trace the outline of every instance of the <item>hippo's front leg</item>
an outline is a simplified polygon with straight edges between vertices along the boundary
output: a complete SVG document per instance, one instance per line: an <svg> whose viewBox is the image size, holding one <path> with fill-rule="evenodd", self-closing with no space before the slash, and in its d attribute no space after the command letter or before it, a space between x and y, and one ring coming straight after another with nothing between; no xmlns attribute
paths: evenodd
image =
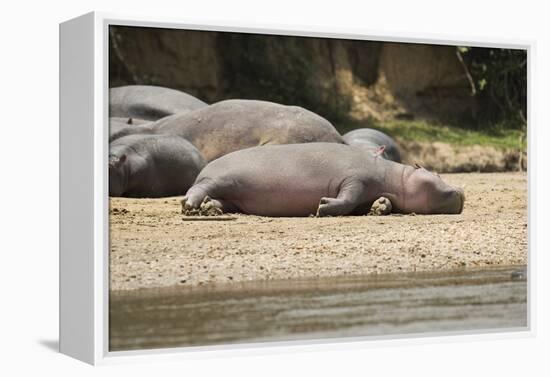
<svg viewBox="0 0 550 377"><path fill-rule="evenodd" d="M317 216L341 216L350 214L361 202L361 198L364 196L365 188L362 182L358 180L352 180L343 183L336 198L329 198L325 197L321 198L317 212Z"/></svg>

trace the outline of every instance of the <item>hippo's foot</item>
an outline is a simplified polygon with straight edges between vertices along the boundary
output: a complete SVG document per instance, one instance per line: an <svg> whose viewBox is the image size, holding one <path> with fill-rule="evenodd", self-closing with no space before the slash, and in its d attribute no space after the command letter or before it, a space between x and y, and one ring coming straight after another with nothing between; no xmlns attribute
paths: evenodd
<svg viewBox="0 0 550 377"><path fill-rule="evenodd" d="M193 208L193 207L189 201L187 196L184 196L181 201L182 209L181 213L185 215L192 215L190 214L197 209Z"/></svg>
<svg viewBox="0 0 550 377"><path fill-rule="evenodd" d="M324 198L324 197L320 199L320 200L317 211L315 215L317 217L327 216L326 215L324 209L327 206L328 202L328 198Z"/></svg>
<svg viewBox="0 0 550 377"><path fill-rule="evenodd" d="M205 196L202 202L198 208L194 208L188 201L186 196L182 200L182 213L186 216L216 216L224 214L219 205L217 205L217 201L213 200L209 196Z"/></svg>
<svg viewBox="0 0 550 377"><path fill-rule="evenodd" d="M317 217L330 216L341 216L350 214L355 206L355 204L349 202L343 199L335 198L330 198L324 197L320 199L320 200L316 215Z"/></svg>
<svg viewBox="0 0 550 377"><path fill-rule="evenodd" d="M391 201L387 198L385 197L381 197L374 201L374 202L371 207L369 214L370 215L379 216L388 215L391 213L392 207Z"/></svg>
<svg viewBox="0 0 550 377"><path fill-rule="evenodd" d="M208 196L206 196L200 206L199 210L203 216L215 216L223 214L223 211L221 207L217 201L213 200Z"/></svg>

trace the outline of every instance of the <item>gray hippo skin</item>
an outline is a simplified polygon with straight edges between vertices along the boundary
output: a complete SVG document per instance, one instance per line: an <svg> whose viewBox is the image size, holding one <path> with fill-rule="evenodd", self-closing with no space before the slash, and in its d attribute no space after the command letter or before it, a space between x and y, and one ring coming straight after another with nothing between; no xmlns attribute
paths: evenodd
<svg viewBox="0 0 550 377"><path fill-rule="evenodd" d="M188 94L177 90L156 86L134 85L112 88L109 91L109 113L110 117L135 118L154 121L164 117L172 115L179 112L187 112L208 106L204 102Z"/></svg>
<svg viewBox="0 0 550 377"><path fill-rule="evenodd" d="M109 120L109 142L128 135L135 134L153 134L154 132L150 126L152 122L139 119L127 118L111 117Z"/></svg>
<svg viewBox="0 0 550 377"><path fill-rule="evenodd" d="M381 154L383 158L396 162L401 162L401 157L398 146L392 138L386 134L378 130L367 128L361 128L349 132L342 136L346 144L356 147L360 147L371 153L375 153L381 149L379 148L383 146L385 147Z"/></svg>
<svg viewBox="0 0 550 377"><path fill-rule="evenodd" d="M416 168L366 154L362 150L345 145L330 143L310 143L306 144L282 145L256 147L231 153L210 163L202 170L194 184L185 195L182 202L184 209L197 209L207 196L212 204L224 212L236 212L264 216L308 216L316 213L320 216L334 216L367 213L375 200L381 197L389 198L393 206L393 212L425 214L460 214L463 208L464 195L461 189L448 186L439 176L421 168Z"/></svg>
<svg viewBox="0 0 550 377"><path fill-rule="evenodd" d="M226 100L189 113L179 114L159 120L152 126L156 132L168 134L176 134L188 140L198 148L207 161L211 161L222 156L235 151L247 148L269 144L287 144L317 142L325 142L344 143L343 139L330 122L316 114L303 108L295 106L287 106L265 101L249 100Z"/></svg>
<svg viewBox="0 0 550 377"><path fill-rule="evenodd" d="M109 195L115 197L126 197L147 198L181 195L189 189L197 176L206 163L196 148L189 142L179 137L172 135L157 135L135 134L116 139L109 146Z"/></svg>

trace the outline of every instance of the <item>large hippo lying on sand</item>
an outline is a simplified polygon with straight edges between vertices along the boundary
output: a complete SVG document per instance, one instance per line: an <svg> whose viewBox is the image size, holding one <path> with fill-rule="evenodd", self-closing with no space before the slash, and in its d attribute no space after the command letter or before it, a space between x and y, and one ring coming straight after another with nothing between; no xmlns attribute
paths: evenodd
<svg viewBox="0 0 550 377"><path fill-rule="evenodd" d="M111 117L109 120L109 142L128 135L135 134L153 134L154 132L150 126L153 122L138 119L128 118Z"/></svg>
<svg viewBox="0 0 550 377"><path fill-rule="evenodd" d="M439 176L421 168L416 168L364 153L361 149L334 143L311 143L307 144L281 145L256 147L231 153L208 164L199 175L195 183L188 191L182 202L184 210L198 209L204 201L224 211L266 216L308 216L316 213L321 216L332 216L367 213L376 198L385 197L392 202L393 212L427 214L458 214L462 211L465 198L462 190L448 185Z"/></svg>
<svg viewBox="0 0 550 377"><path fill-rule="evenodd" d="M155 135L137 134L123 137L111 142L109 148L109 196L136 197L162 197L184 194L193 183L198 174L206 163L196 148L186 140L173 135Z"/></svg>
<svg viewBox="0 0 550 377"><path fill-rule="evenodd" d="M109 111L110 117L116 117L137 118L147 120L156 120L180 112L187 112L208 106L204 102L190 95L180 91L156 86L131 85L121 87L111 88L109 92Z"/></svg>
<svg viewBox="0 0 550 377"><path fill-rule="evenodd" d="M369 153L379 153L383 158L397 162L401 162L401 157L398 146L392 138L383 132L374 129L366 128L361 128L349 132L342 136L346 144L356 147L362 148Z"/></svg>
<svg viewBox="0 0 550 377"><path fill-rule="evenodd" d="M303 108L295 106L286 106L265 101L247 100L226 100L189 113L179 114L159 120L152 126L155 131L162 133L178 135L188 140L198 148L208 162L231 152L251 147L269 144L287 144L317 142L325 142L344 143L343 139L330 122L316 114Z"/></svg>

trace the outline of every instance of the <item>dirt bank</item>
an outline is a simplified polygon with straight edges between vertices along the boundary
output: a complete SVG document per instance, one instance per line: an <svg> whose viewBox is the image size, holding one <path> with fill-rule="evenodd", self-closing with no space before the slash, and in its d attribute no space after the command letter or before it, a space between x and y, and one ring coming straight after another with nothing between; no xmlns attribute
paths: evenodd
<svg viewBox="0 0 550 377"><path fill-rule="evenodd" d="M120 290L177 285L195 285L264 279L278 279L395 272L443 270L477 266L527 264L527 182L525 173L497 173L485 174L443 174L444 179L455 185L465 185L466 205L462 215L361 217L317 218L268 218L239 215L232 221L183 221L180 212L179 198L155 199L111 199L111 226L110 281L112 290Z"/></svg>
<svg viewBox="0 0 550 377"><path fill-rule="evenodd" d="M519 171L526 171L527 167L527 156L525 151L521 152L518 150L506 149L502 149L490 146L474 145L469 146L455 145L439 142L418 142L398 140L404 162L410 164L418 163L428 169L443 173L470 172L496 172Z"/></svg>

